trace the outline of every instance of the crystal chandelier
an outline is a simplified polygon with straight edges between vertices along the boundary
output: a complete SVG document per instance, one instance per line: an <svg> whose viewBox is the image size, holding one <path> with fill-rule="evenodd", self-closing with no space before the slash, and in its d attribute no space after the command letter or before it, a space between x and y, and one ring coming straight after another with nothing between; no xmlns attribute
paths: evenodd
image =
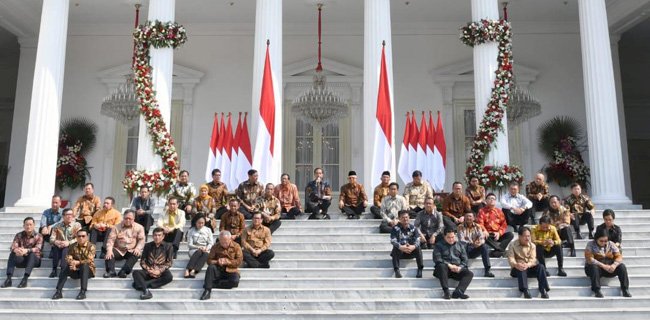
<svg viewBox="0 0 650 320"><path fill-rule="evenodd" d="M513 79L510 90L511 90L511 96L508 103L507 116L509 124L517 125L541 114L541 104L532 96L528 90L517 85L515 80Z"/></svg>
<svg viewBox="0 0 650 320"><path fill-rule="evenodd" d="M312 87L294 100L292 104L292 111L296 117L309 123L314 126L322 127L328 124L334 123L339 119L348 116L348 103L327 87L326 77L323 73L321 61L321 18L322 4L318 3L318 62L313 79Z"/></svg>
<svg viewBox="0 0 650 320"><path fill-rule="evenodd" d="M139 103L137 98L133 74L125 76L125 82L119 85L109 96L105 97L101 105L100 113L129 125L134 125L140 114L139 107ZM139 12L140 4L135 4L136 11L135 26L137 28L139 20ZM133 58L135 60L135 52ZM135 50L135 43L134 45L134 52Z"/></svg>

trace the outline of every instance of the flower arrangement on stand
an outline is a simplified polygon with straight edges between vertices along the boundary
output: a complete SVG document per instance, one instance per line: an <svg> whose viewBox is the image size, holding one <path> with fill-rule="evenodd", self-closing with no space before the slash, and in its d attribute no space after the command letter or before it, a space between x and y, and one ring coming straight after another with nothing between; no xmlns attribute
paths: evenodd
<svg viewBox="0 0 650 320"><path fill-rule="evenodd" d="M141 170L131 170L127 172L122 183L126 192L132 194L137 191L143 186L147 186L154 193L158 195L166 193L176 180L179 171L178 158L173 141L160 112L153 87L152 74L152 68L150 64L150 47L159 48L177 48L187 41L186 31L184 27L174 22L168 22L164 23L156 20L137 27L133 34L135 46L133 70L135 75L135 83L141 114L145 121L148 133L152 140L154 152L162 158L163 168L157 172Z"/></svg>
<svg viewBox="0 0 650 320"><path fill-rule="evenodd" d="M86 182L90 177L89 167L85 156L93 149L96 142L97 125L90 120L83 118L74 118L66 120L62 123L59 136L58 152L55 181L58 190L82 188ZM69 197L63 200L68 200Z"/></svg>
<svg viewBox="0 0 650 320"><path fill-rule="evenodd" d="M517 166L485 166L485 161L499 132L504 129L502 124L510 96L510 90L513 75L512 70L513 59L512 54L512 45L511 41L512 35L511 26L507 20L483 20L479 22L472 22L461 28L460 38L463 43L471 47L489 42L497 42L499 53L497 58L498 66L494 83L488 105L472 144L465 174L468 181L472 177L478 177L479 181L488 189L500 190L513 182L523 183L523 174Z"/></svg>
<svg viewBox="0 0 650 320"><path fill-rule="evenodd" d="M576 120L569 117L557 117L552 119L540 126L539 131L540 138L539 145L540 149L551 161L544 169L549 181L556 182L560 187L565 187L575 182L581 184L583 188L588 188L590 177L590 169L585 163L581 155L581 151L585 149L579 142L583 136L582 130L579 123Z"/></svg>

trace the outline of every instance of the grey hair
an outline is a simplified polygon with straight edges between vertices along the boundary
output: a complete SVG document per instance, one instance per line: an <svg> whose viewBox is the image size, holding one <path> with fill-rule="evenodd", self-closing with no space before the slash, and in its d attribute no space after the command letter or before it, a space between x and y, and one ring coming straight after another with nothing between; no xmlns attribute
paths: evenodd
<svg viewBox="0 0 650 320"><path fill-rule="evenodd" d="M231 235L230 231L224 230L219 233L219 238L224 237L230 237Z"/></svg>

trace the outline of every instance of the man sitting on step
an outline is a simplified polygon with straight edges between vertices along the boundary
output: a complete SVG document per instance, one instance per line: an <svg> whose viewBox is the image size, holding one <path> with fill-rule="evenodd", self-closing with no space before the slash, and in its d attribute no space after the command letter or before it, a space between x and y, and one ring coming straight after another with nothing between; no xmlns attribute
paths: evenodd
<svg viewBox="0 0 650 320"><path fill-rule="evenodd" d="M244 249L243 254L243 258L248 268L270 268L269 262L274 256L274 252L270 248L272 240L270 229L263 225L262 224L262 216L260 212L253 214L252 225L243 230L241 242Z"/></svg>
<svg viewBox="0 0 650 320"><path fill-rule="evenodd" d="M348 176L348 183L343 185L340 189L339 208L343 214L347 216L348 219L360 219L361 214L363 213L368 203L368 199L364 189L363 185L357 182L357 175L355 171L349 171Z"/></svg>
<svg viewBox="0 0 650 320"><path fill-rule="evenodd" d="M532 235L532 240L536 247L536 253L539 263L545 267L547 276L549 276L548 270L546 269L545 258L556 256L557 257L558 271L558 276L564 277L568 275L566 273L563 269L563 250L561 244L561 239L555 227L551 224L551 220L549 216L544 216L539 219L539 224L533 227L531 231Z"/></svg>
<svg viewBox="0 0 650 320"><path fill-rule="evenodd" d="M62 218L61 197L58 195L53 195L51 201L51 207L45 210L42 214L40 222L40 226L38 232L42 235L44 244L46 242L49 243L53 225L59 222ZM52 253L50 253L50 258L52 258Z"/></svg>
<svg viewBox="0 0 650 320"><path fill-rule="evenodd" d="M245 219L243 214L239 211L240 201L236 198L232 198L229 202L229 211L222 215L220 222L219 231L228 231L234 241L241 244L241 237L242 233L245 228Z"/></svg>
<svg viewBox="0 0 650 320"><path fill-rule="evenodd" d="M42 235L35 231L35 222L32 217L28 217L23 220L23 230L15 235L10 248L10 254L8 259L6 272L7 278L1 287L4 288L12 286L12 277L15 267L25 268L24 275L17 288L23 288L27 286L27 281L34 267L40 267L41 261L41 249L43 245L43 239Z"/></svg>
<svg viewBox="0 0 650 320"><path fill-rule="evenodd" d="M262 225L263 225L269 228L271 233L275 232L282 224L281 220L281 211L282 203L274 194L274 190L277 190L272 183L268 183L265 188L264 195L258 199L260 206L259 212L262 216ZM299 210L295 208L291 208L290 212L295 212L294 209ZM296 193L297 195L297 188Z"/></svg>
<svg viewBox="0 0 650 320"><path fill-rule="evenodd" d="M420 231L420 240L422 248L433 249L438 237L442 238L442 233L444 230L444 222L442 213L436 210L433 198L427 198L424 203L424 209L418 213L414 224Z"/></svg>
<svg viewBox="0 0 650 320"><path fill-rule="evenodd" d="M50 243L52 247L52 271L49 276L49 278L53 278L57 277L57 268L60 265L62 271L68 267L65 258L68 253L69 246L77 242L76 233L83 228L81 224L75 220L75 216L72 209L68 208L63 210L63 219L52 227L52 233L50 239Z"/></svg>
<svg viewBox="0 0 650 320"><path fill-rule="evenodd" d="M264 187L258 180L259 176L258 171L254 169L250 169L248 172L248 180L240 183L235 192L240 201L239 211L243 214L246 219L252 219L252 214L259 211L259 207L257 200L264 192Z"/></svg>
<svg viewBox="0 0 650 320"><path fill-rule="evenodd" d="M314 180L308 183L305 189L305 204L306 212L312 212L308 219L331 219L327 212L332 200L332 190L330 184L323 177L324 173L322 168L314 168Z"/></svg>
<svg viewBox="0 0 650 320"><path fill-rule="evenodd" d="M532 202L533 206L533 215L531 221L532 224L535 224L534 216L534 212L543 212L549 209L549 197L550 197L548 184L546 182L546 176L542 173L537 173L534 180L527 185L526 186L526 195L528 199Z"/></svg>
<svg viewBox="0 0 650 320"><path fill-rule="evenodd" d="M135 222L135 213L132 209L127 209L124 214L123 221L112 228L106 242L107 252L105 258L106 273L102 277L107 278L116 277L115 266L116 260L127 260L124 264L117 275L121 278L126 278L127 275L130 274L135 264L140 257L146 240L143 226Z"/></svg>
<svg viewBox="0 0 650 320"><path fill-rule="evenodd" d="M241 247L232 239L230 232L226 231L222 231L219 235L219 243L212 246L208 258L208 267L204 281L204 290L199 300L206 300L210 299L212 287L222 289L230 289L238 286L240 277L238 268L242 262L243 256Z"/></svg>
<svg viewBox="0 0 650 320"><path fill-rule="evenodd" d="M512 182L509 187L509 192L502 196L501 201L501 206L509 225L513 227L516 232L518 228L522 227L528 223L530 219L534 219L534 213L532 209L533 203L523 195L519 193L519 184L516 182Z"/></svg>
<svg viewBox="0 0 650 320"><path fill-rule="evenodd" d="M490 271L491 267L490 261L489 250L485 240L487 236L487 232L483 226L475 222L474 213L472 212L466 212L464 218L464 222L458 226L458 239L467 246L466 249L468 258L475 258L481 256L484 269L484 277L494 278L494 274Z"/></svg>
<svg viewBox="0 0 650 320"><path fill-rule="evenodd" d="M623 297L631 297L629 290L629 281L628 274L620 249L616 246L614 242L608 240L608 236L604 230L598 230L595 235L595 239L589 242L585 249L585 272L591 281L591 288L597 298L604 298L601 289L600 278L605 277L609 278L618 277L620 283L621 293Z"/></svg>
<svg viewBox="0 0 650 320"><path fill-rule="evenodd" d="M589 197L582 192L581 184L574 183L570 186L571 190L571 195L565 199L565 204L569 209L572 215L571 224L572 222L577 239L583 239L583 238L580 232L580 225L587 224L589 233L588 238L593 240L594 222L595 206Z"/></svg>
<svg viewBox="0 0 650 320"><path fill-rule="evenodd" d="M510 275L518 279L518 290L523 293L525 299L533 299L528 289L528 276L535 276L538 281L538 288L542 299L549 299L548 292L550 289L547 281L546 270L544 265L538 263L537 256L536 246L531 240L531 232L528 227L522 226L518 231L518 239L510 243L506 253L511 270Z"/></svg>
<svg viewBox="0 0 650 320"><path fill-rule="evenodd" d="M101 199L94 194L94 187L93 183L89 182L84 185L84 196L79 197L72 208L76 218L79 223L81 224L82 228L90 232L89 228L94 214L101 209Z"/></svg>
<svg viewBox="0 0 650 320"><path fill-rule="evenodd" d="M141 270L137 270L133 271L133 287L137 290L143 291L140 297L141 300L152 299L152 294L148 288L159 288L169 283L173 280L173 276L169 269L171 268L173 261L173 248L172 244L164 241L164 230L158 227L153 230L153 241L145 244L142 253L142 257L140 261Z"/></svg>
<svg viewBox="0 0 650 320"><path fill-rule="evenodd" d="M398 194L399 185L395 182L389 184L389 192L381 201L379 212L382 220L379 227L380 233L391 233L394 226L398 224L398 212L405 210L409 210L409 206L404 197Z"/></svg>
<svg viewBox="0 0 650 320"><path fill-rule="evenodd" d="M145 235L145 242L150 229L154 222L153 215L153 211L155 206L153 198L151 198L149 188L143 185L140 189L140 195L134 198L131 204L130 209L136 213L135 222L143 226Z"/></svg>
<svg viewBox="0 0 650 320"><path fill-rule="evenodd" d="M433 252L433 261L435 265L433 276L439 279L443 292L443 298L447 300L452 298L459 299L468 299L469 297L465 292L472 280L474 275L468 268L468 258L466 250L466 246L456 239L455 229L447 228L444 231L443 241L436 243ZM449 278L459 281L459 284L450 296L448 282Z"/></svg>
<svg viewBox="0 0 650 320"><path fill-rule="evenodd" d="M615 212L611 209L605 209L602 214L603 220L604 222L596 228L596 232L602 229L608 237L609 241L614 242L619 249L621 248L622 238L622 231L620 227L614 223L615 217Z"/></svg>
<svg viewBox="0 0 650 320"><path fill-rule="evenodd" d="M398 214L399 223L393 227L391 234L391 243L393 247L391 254L393 266L396 278L402 278L399 268L400 266L400 259L416 259L417 267L417 271L416 278L422 278L423 261L420 243L420 232L414 225L410 223L409 212L408 210L401 210Z"/></svg>
<svg viewBox="0 0 650 320"><path fill-rule="evenodd" d="M164 235L164 241L172 244L174 253L174 257L176 257L183 235L183 229L186 223L186 215L184 211L178 208L179 203L177 198L170 198L167 203L167 208L157 221L157 227L163 229Z"/></svg>
<svg viewBox="0 0 650 320"><path fill-rule="evenodd" d="M375 187L373 193L373 204L370 208L370 212L372 213L373 218L378 219L382 219L382 216L380 212L382 206L381 205L382 199L389 194L390 180L390 171L384 171L380 179L381 180L380 184Z"/></svg>
<svg viewBox="0 0 650 320"><path fill-rule="evenodd" d="M425 199L430 197L433 198L433 190L431 186L427 181L422 179L422 173L419 169L412 172L412 181L406 184L403 195L407 201L410 207L411 212L411 216L414 217L420 211L424 209L424 203Z"/></svg>
<svg viewBox="0 0 650 320"><path fill-rule="evenodd" d="M444 222L445 228L450 228L456 230L457 226L458 225L463 223L465 213L472 212L470 199L463 193L463 184L457 181L452 184L452 192L443 200L442 209L442 213L444 217Z"/></svg>
<svg viewBox="0 0 650 320"><path fill-rule="evenodd" d="M81 229L76 234L76 242L71 245L65 258L66 262L66 267L62 267L57 284L55 293L52 297L53 301L63 298L62 290L68 277L75 279L80 279L80 291L76 298L78 300L82 300L86 299L86 293L89 278L94 277L95 273L95 265L94 260L96 252L96 246L89 241L88 231Z"/></svg>
<svg viewBox="0 0 650 320"><path fill-rule="evenodd" d="M297 187L295 184L291 183L289 174L283 173L281 176L281 183L276 186L275 187L272 193L279 200L281 207L281 214L286 214L287 219L294 219L302 214L301 204ZM268 189L268 183L267 186Z"/></svg>
<svg viewBox="0 0 650 320"><path fill-rule="evenodd" d="M106 239L113 227L122 221L122 217L119 211L113 208L115 201L113 197L106 197L103 204L103 208L94 214L90 226L90 241L96 245L98 241L102 241L101 253L100 258L104 258L106 251Z"/></svg>
<svg viewBox="0 0 650 320"><path fill-rule="evenodd" d="M490 193L486 196L485 201L486 205L478 211L477 223L483 226L488 233L488 237L485 239L487 244L494 249L492 256L499 257L504 255L507 247L514 237L513 233L507 230L508 227L505 215L501 209L496 207L496 196L494 193Z"/></svg>

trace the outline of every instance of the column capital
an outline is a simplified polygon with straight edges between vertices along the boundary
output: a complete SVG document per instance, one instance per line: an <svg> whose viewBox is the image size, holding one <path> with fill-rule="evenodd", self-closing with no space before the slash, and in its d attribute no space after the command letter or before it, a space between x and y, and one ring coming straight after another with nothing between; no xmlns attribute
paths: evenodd
<svg viewBox="0 0 650 320"><path fill-rule="evenodd" d="M18 38L18 42L19 44L21 49L26 48L36 48L38 44L38 38L36 37L20 37Z"/></svg>

